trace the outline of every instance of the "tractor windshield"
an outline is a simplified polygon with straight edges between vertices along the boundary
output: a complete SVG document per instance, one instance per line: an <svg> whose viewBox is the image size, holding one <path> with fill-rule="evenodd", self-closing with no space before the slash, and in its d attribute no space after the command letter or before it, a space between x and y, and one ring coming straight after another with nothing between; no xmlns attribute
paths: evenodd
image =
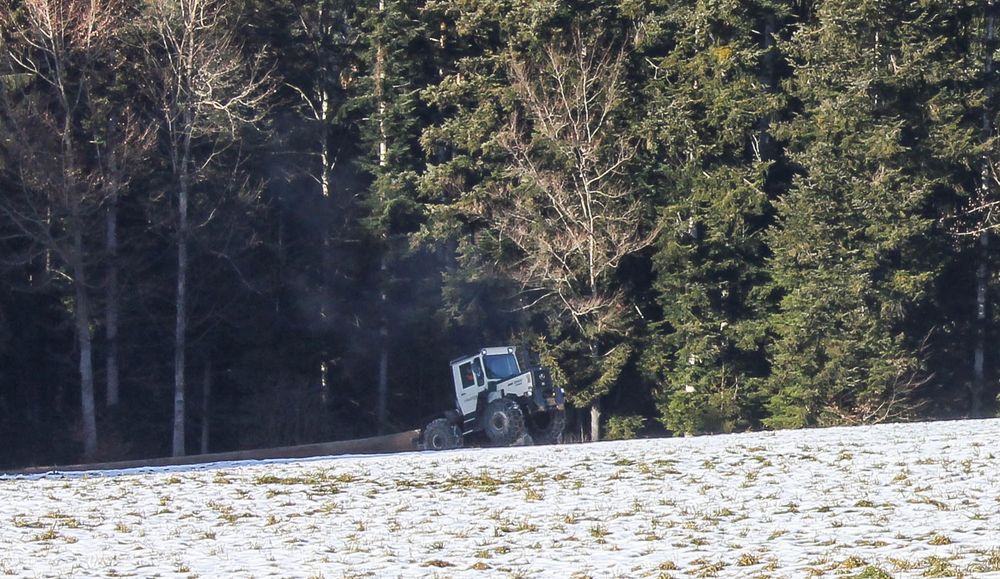
<svg viewBox="0 0 1000 579"><path fill-rule="evenodd" d="M516 357L512 354L503 354L499 355L488 355L484 356L484 361L487 378L493 380L506 380L519 374L519 369L517 364Z"/></svg>

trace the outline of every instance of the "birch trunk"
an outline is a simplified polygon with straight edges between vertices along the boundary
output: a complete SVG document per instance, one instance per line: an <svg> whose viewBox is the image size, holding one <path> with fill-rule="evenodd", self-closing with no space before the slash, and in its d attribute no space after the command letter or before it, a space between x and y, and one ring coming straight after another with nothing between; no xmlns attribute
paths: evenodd
<svg viewBox="0 0 1000 579"><path fill-rule="evenodd" d="M383 231L383 254L380 264L381 281L382 287L380 293L380 323L379 336L380 348L378 368L377 387L376 420L379 433L386 433L388 426L388 405L389 387L388 383L389 351L388 300L386 287L388 267L386 253L388 249L388 234ZM383 169L387 166L387 152L388 146L385 122L386 105L383 85L385 81L385 48L380 44L376 51L375 78L375 88L378 113L379 146L378 151L379 167ZM384 0L379 0L379 12L384 14L385 8Z"/></svg>
<svg viewBox="0 0 1000 579"><path fill-rule="evenodd" d="M321 166L319 178L321 190L321 195L329 207L331 197L330 169L331 159L329 125L330 108L331 104L329 70L326 64L326 56L322 48L319 48L319 104L313 111L320 125L319 141ZM328 225L323 228L322 251L322 271L321 306L320 317L324 328L329 322L329 307L328 300L330 288L329 280L331 261L330 232ZM320 377L320 398L324 408L329 403L330 397L329 372L329 352L324 345L319 369ZM317 7L319 37L317 45L322 47L325 37L332 32L327 25L327 15L326 0L319 0Z"/></svg>
<svg viewBox="0 0 1000 579"><path fill-rule="evenodd" d="M71 116L72 108L64 80L63 60L56 58L55 63L57 89L65 116L62 125L62 157L63 161L62 192L70 209L70 216L68 226L71 233L71 263L74 291L73 311L79 354L78 364L81 383L81 416L83 424L84 448L84 458L91 459L96 455L98 443L94 381L90 304L85 263L86 250L83 237L82 192L78 189L76 159Z"/></svg>
<svg viewBox="0 0 1000 579"><path fill-rule="evenodd" d="M188 254L189 233L188 212L190 173L189 172L191 136L193 121L193 112L187 111L184 116L185 125L187 129L184 134L181 154L178 160L179 177L178 184L177 280L176 287L174 381L174 413L172 451L173 456L182 456L186 455L185 442L186 408L185 396L186 386L187 283L187 277L189 265Z"/></svg>
<svg viewBox="0 0 1000 579"><path fill-rule="evenodd" d="M94 383L92 344L92 336L90 326L90 305L86 285L86 276L81 253L76 257L74 265L74 277L75 295L73 307L75 315L75 326L79 351L79 371L81 382L81 412L83 423L84 447L84 457L89 460L96 455L98 440ZM82 248L82 237L78 230L75 234L78 249Z"/></svg>
<svg viewBox="0 0 1000 579"><path fill-rule="evenodd" d="M982 414L982 399L985 388L985 341L987 325L988 287L989 276L988 269L990 234L985 230L979 234L976 279L976 339L973 357L973 381L971 385L969 412L974 418Z"/></svg>

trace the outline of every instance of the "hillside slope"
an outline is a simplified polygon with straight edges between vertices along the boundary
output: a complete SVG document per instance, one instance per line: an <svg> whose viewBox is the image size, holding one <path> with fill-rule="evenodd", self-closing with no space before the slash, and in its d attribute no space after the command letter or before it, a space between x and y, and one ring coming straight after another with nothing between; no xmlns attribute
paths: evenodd
<svg viewBox="0 0 1000 579"><path fill-rule="evenodd" d="M278 462L219 463L192 467L62 474L0 479L0 573L25 576L196 575L200 576L547 577L771 576L796 577L818 574L876 577L920 576L927 572L977 576L1000 572L1000 463L995 452L1000 420L985 420L733 435L548 447L472 450Z"/></svg>

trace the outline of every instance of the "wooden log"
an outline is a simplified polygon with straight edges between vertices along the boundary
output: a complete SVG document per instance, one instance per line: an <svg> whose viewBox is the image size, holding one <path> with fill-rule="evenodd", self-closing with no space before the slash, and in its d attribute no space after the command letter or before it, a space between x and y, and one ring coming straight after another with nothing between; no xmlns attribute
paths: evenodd
<svg viewBox="0 0 1000 579"><path fill-rule="evenodd" d="M99 463L34 467L13 471L7 471L5 475L32 474L42 474L50 472L75 472L93 470L114 470L187 465L231 461L303 458L352 454L369 454L403 452L416 450L420 432L418 429L394 434L360 439L291 446L194 455L179 457L168 457Z"/></svg>

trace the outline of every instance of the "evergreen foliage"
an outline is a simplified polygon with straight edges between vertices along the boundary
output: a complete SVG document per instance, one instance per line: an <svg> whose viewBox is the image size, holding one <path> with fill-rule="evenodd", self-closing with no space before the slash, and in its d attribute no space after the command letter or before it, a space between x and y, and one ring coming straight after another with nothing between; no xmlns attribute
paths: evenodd
<svg viewBox="0 0 1000 579"><path fill-rule="evenodd" d="M929 298L928 290L942 263L931 240L939 238L932 206L937 187L947 187L956 173L946 150L940 152L933 141L944 132L954 136L962 118L950 101L949 90L962 82L963 71L949 46L946 26L959 9L948 3L913 4L880 2L861 5L831 1L820 3L813 15L797 29L786 47L795 72L788 91L803 109L778 132L788 143L787 154L798 170L790 191L777 202L778 225L770 231L771 271L782 301L773 319L775 338L772 347L768 425L783 428L908 417L918 404L913 392L927 374L921 343L920 324L908 324L915 309ZM964 151L975 152L975 145L967 139Z"/></svg>
<svg viewBox="0 0 1000 579"><path fill-rule="evenodd" d="M647 39L653 72L646 87L644 128L659 198L664 229L654 261L657 274L654 283L662 313L643 361L656 380L655 395L665 426L677 432L731 431L760 424L760 380L768 373L763 351L767 336L765 318L772 304L766 286L770 274L764 260L769 253L764 237L772 215L773 192L779 184L767 121L780 114L788 98L776 93L775 46L777 29L769 29L769 22L789 18L782 6L741 2L672 4L657 21L658 36Z"/></svg>
<svg viewBox="0 0 1000 579"><path fill-rule="evenodd" d="M997 8L993 0L418 0L244 0L0 0L0 424L2 465L140 456L307 442L416 427L452 402L446 361L481 346L511 343L538 355L580 410L591 406L592 434L642 432L699 433L989 414L998 392L997 240ZM202 46L187 62L176 41L184 24ZM588 430L578 411L571 432Z"/></svg>

